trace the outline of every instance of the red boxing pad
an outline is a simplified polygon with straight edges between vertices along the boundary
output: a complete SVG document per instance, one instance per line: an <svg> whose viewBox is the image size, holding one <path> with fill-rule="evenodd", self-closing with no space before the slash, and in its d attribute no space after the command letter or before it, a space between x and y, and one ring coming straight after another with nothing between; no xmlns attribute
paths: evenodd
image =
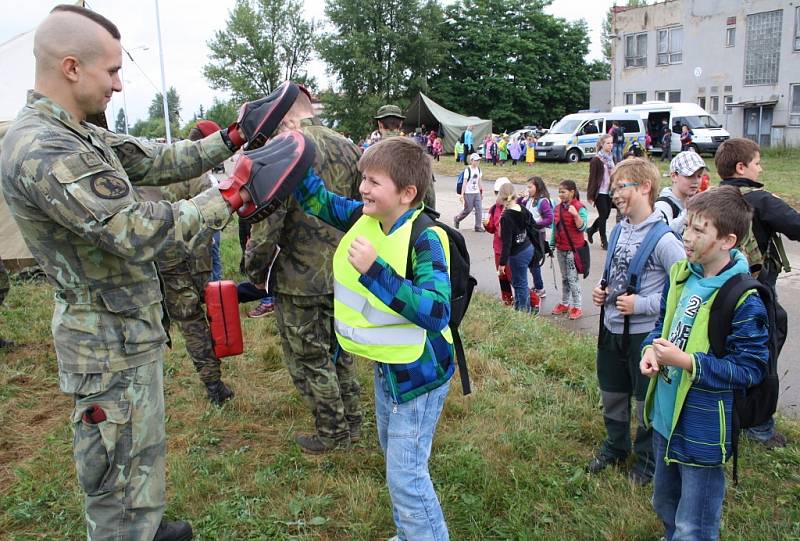
<svg viewBox="0 0 800 541"><path fill-rule="evenodd" d="M235 282L228 280L208 283L205 289L205 302L207 309L207 313L215 354L220 358L238 355L243 353L243 337L239 312L237 288Z"/></svg>

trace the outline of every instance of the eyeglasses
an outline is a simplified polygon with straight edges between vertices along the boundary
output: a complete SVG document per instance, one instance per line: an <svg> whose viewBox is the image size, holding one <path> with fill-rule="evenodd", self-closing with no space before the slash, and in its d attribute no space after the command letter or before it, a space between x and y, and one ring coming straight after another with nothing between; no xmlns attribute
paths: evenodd
<svg viewBox="0 0 800 541"><path fill-rule="evenodd" d="M639 182L629 181L631 182L621 182L610 188L609 192L609 196L613 198L615 192L624 190L628 188L633 187L640 186Z"/></svg>

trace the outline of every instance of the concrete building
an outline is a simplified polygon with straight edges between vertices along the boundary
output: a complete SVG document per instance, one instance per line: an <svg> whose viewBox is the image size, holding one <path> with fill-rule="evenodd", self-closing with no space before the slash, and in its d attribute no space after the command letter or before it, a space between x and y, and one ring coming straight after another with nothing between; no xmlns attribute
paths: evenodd
<svg viewBox="0 0 800 541"><path fill-rule="evenodd" d="M695 102L707 110L734 136L751 138L763 146L800 146L800 0L667 0L642 7L614 7L612 22L611 100L614 105L634 104L654 100L673 102Z"/></svg>

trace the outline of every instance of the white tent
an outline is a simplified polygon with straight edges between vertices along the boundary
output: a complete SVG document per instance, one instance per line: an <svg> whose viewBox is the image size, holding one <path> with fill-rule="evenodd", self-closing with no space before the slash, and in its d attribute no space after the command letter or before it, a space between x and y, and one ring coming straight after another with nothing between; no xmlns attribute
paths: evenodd
<svg viewBox="0 0 800 541"><path fill-rule="evenodd" d="M446 109L420 92L414 101L405 113L406 117L403 124L405 129L412 129L424 125L428 129L437 129L444 134L443 141L444 151L452 154L456 142L468 126L472 127L474 146L477 147L486 135L490 134L492 130L492 121L483 119L473 116L465 116Z"/></svg>

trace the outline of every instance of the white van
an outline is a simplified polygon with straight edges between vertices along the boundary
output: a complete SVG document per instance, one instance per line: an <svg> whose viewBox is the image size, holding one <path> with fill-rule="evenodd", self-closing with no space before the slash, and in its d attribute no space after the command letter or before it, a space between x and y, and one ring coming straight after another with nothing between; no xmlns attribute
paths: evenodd
<svg viewBox="0 0 800 541"><path fill-rule="evenodd" d="M656 153L662 153L661 144L662 122L665 118L672 130L671 143L671 148L673 155L681 149L680 137L682 125L687 125L693 133L692 142L695 151L699 153L705 152L714 154L722 142L730 138L730 134L707 112L696 103L670 103L662 101L648 101L641 104L634 105L616 106L612 110L616 112L633 113L640 115L652 139L652 150Z"/></svg>
<svg viewBox="0 0 800 541"><path fill-rule="evenodd" d="M535 147L537 160L565 160L571 162L576 162L593 157L597 151L597 143L600 135L606 133L610 130L613 121L617 121L625 132L625 152L632 143L637 142L643 149L645 144L645 133L643 123L639 115L616 112L601 112L599 113L577 113L567 115L552 126L548 132L539 139Z"/></svg>

